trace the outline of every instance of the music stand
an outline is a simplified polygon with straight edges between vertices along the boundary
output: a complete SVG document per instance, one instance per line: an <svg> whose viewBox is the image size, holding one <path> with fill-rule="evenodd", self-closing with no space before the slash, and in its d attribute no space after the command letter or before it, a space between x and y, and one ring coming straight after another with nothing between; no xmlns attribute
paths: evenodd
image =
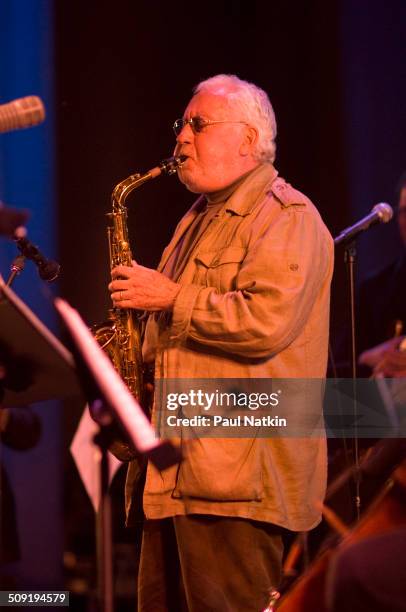
<svg viewBox="0 0 406 612"><path fill-rule="evenodd" d="M107 453L110 440L109 431L110 419L105 419L107 411L112 413L121 425L127 437L138 454L146 457L160 470L180 462L180 451L168 441L159 440L153 428L142 409L114 368L111 362L77 312L64 300L56 298L55 305L73 340L76 363L89 404L93 409L92 414L97 417L100 430L95 439L101 450L100 476L101 488L99 545L98 566L100 612L112 612L114 608L113 602L111 505L108 489L109 474Z"/></svg>
<svg viewBox="0 0 406 612"><path fill-rule="evenodd" d="M5 366L5 377L0 381L4 389L3 404L9 406L17 406L50 399L61 399L73 396L79 396L103 410L110 409L121 424L125 433L138 453L149 458L161 470L180 461L179 451L168 441L159 440L147 418L76 311L61 299L55 299L55 305L65 324L74 343L75 359L67 350L5 283L0 274L0 364ZM101 541L99 547L101 553L98 562L100 609L109 612L113 611L112 552L110 501L108 491L108 470L107 447L109 440L109 433L103 422L105 415L100 409L99 430L96 441L102 451L101 472Z"/></svg>
<svg viewBox="0 0 406 612"><path fill-rule="evenodd" d="M0 362L5 368L5 377L0 383L3 388L3 396L1 400L4 405L9 407L20 406L51 399L62 399L70 397L84 397L76 371L72 355L16 294L6 284L0 274Z"/></svg>

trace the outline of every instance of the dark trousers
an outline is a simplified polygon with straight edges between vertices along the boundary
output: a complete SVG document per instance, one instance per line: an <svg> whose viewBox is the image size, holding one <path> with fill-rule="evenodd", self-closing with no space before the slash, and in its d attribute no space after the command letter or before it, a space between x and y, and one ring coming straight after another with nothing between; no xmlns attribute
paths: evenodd
<svg viewBox="0 0 406 612"><path fill-rule="evenodd" d="M147 520L144 526L138 582L138 612L260 612L268 604L270 587L279 585L283 550L281 531L275 525L244 519L212 516L188 515L159 520Z"/></svg>

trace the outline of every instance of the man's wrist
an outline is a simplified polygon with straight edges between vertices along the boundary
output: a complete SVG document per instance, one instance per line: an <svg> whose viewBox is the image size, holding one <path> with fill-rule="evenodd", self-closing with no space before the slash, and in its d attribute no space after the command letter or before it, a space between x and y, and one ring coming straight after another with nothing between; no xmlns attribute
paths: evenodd
<svg viewBox="0 0 406 612"><path fill-rule="evenodd" d="M181 285L176 283L173 283L173 287L171 287L171 296L169 300L169 304L165 310L170 310L172 311L174 307L176 299L180 291L181 287Z"/></svg>

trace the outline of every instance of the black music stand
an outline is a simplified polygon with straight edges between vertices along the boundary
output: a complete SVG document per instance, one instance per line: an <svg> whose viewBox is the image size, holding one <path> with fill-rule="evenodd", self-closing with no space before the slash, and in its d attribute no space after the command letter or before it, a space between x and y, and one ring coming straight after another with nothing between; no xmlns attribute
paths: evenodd
<svg viewBox="0 0 406 612"><path fill-rule="evenodd" d="M0 381L0 385L3 389L2 403L7 406L19 406L52 399L63 399L69 397L84 397L76 372L74 361L72 355L16 294L6 286L4 280L0 275L0 363L5 368L4 376Z"/></svg>
<svg viewBox="0 0 406 612"><path fill-rule="evenodd" d="M67 303L60 299L55 300L55 304L73 340L75 358L67 350L5 283L0 274L0 365L0 390L3 394L2 402L8 406L17 406L45 400L80 396L92 405L100 430L95 439L102 451L101 472L101 524L98 561L99 591L99 611L112 612L113 607L111 515L108 487L108 466L107 451L110 440L109 429L112 418L106 418L106 412L110 411L117 418L134 449L140 454L147 457L161 470L180 461L179 451L168 441L158 440L150 423L79 316ZM1 371L4 366L5 376Z"/></svg>
<svg viewBox="0 0 406 612"><path fill-rule="evenodd" d="M114 612L113 585L111 506L108 488L109 473L107 450L111 442L109 430L113 415L121 426L132 447L138 455L146 457L160 470L180 462L180 451L168 441L158 439L153 428L141 407L126 386L78 313L64 300L57 298L54 303L68 330L74 345L75 361L86 397L92 410L92 415L101 429L94 439L100 448L102 457L100 465L101 498L100 505L100 528L98 532L98 552L99 612Z"/></svg>

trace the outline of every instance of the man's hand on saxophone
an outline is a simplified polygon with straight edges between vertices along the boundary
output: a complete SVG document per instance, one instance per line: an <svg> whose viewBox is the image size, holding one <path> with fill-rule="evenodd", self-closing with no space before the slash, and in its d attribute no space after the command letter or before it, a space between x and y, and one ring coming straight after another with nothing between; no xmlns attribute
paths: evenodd
<svg viewBox="0 0 406 612"><path fill-rule="evenodd" d="M133 266L125 266L121 265L112 269L112 281L109 286L114 307L151 311L172 310L176 297L180 290L180 285L172 281L164 275L157 271L137 264L133 261Z"/></svg>

